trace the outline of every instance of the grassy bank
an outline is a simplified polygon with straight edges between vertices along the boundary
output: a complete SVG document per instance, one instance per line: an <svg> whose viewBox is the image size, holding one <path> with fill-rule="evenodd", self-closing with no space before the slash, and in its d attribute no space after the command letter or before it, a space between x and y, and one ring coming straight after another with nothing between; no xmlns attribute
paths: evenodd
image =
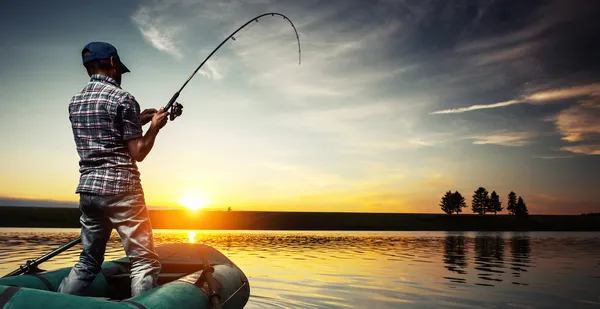
<svg viewBox="0 0 600 309"><path fill-rule="evenodd" d="M600 216L554 215L531 215L527 218L521 218L505 215L488 215L484 216L463 214L459 215L431 214L348 213L273 212L219 211L207 211L193 212L186 210L149 210L154 229L192 229L263 230L377 230L381 231L404 230L416 230L509 231L600 231ZM10 207L0 207L0 227L47 227L78 228L80 211L74 208Z"/></svg>

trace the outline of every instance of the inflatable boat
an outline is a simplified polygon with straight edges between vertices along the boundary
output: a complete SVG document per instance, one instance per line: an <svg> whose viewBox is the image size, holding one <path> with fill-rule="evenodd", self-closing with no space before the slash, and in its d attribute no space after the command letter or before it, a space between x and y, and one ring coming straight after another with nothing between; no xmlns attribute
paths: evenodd
<svg viewBox="0 0 600 309"><path fill-rule="evenodd" d="M187 309L221 308L228 309L244 308L249 298L250 290L248 279L239 267L217 250L207 245L178 243L164 245L156 247L162 267L157 287L132 298L130 290L130 261L126 257L103 263L102 270L88 289L85 296L68 295L56 292L62 280L70 271L70 267L48 271L31 272L27 274L0 278L0 309L42 308L46 309L63 308L108 309L164 309L168 308Z"/></svg>

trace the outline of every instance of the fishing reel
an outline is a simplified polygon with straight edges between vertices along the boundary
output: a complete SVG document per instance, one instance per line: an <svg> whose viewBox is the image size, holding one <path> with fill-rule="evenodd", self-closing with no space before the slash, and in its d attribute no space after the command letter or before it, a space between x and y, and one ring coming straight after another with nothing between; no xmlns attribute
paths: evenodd
<svg viewBox="0 0 600 309"><path fill-rule="evenodd" d="M170 121L172 121L179 116L183 115L182 114L183 105L177 102L175 102L171 105L169 115Z"/></svg>

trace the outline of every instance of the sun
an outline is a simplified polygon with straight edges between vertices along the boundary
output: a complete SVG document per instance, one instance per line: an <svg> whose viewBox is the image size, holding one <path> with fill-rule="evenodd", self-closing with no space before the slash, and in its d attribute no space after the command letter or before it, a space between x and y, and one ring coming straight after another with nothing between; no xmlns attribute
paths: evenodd
<svg viewBox="0 0 600 309"><path fill-rule="evenodd" d="M207 199L198 194L191 194L183 197L178 201L180 205L187 208L191 210L198 210L207 207L207 206L212 203Z"/></svg>

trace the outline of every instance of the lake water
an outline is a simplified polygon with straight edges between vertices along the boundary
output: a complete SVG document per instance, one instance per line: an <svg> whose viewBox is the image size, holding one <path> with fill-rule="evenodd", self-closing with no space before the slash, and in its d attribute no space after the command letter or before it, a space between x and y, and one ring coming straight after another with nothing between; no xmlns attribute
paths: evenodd
<svg viewBox="0 0 600 309"><path fill-rule="evenodd" d="M216 248L232 259L249 277L252 295L246 308L512 308L600 308L600 233L557 233L399 232L228 231L193 231L155 230L156 243L189 242L206 243ZM0 229L0 275L6 274L28 259L38 257L79 236L76 229L6 229ZM43 269L72 266L79 253L80 245L43 264ZM107 251L107 261L124 255L117 233L113 233Z"/></svg>

